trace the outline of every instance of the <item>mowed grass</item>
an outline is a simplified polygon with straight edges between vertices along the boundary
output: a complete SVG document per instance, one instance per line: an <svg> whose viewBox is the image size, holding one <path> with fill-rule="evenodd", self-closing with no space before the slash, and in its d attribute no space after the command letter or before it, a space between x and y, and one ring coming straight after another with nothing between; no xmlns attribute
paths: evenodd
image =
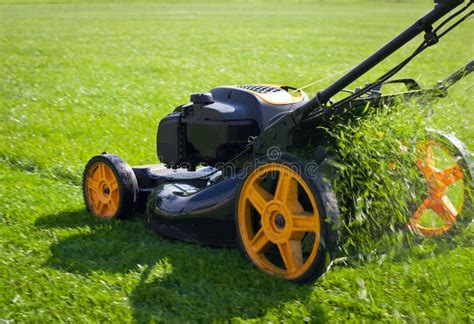
<svg viewBox="0 0 474 324"><path fill-rule="evenodd" d="M27 321L220 321L235 320L278 321L331 321L356 320L430 321L449 322L472 321L474 252L471 235L462 238L429 240L422 243L415 254L409 251L399 260L378 258L372 262L348 266L340 263L313 285L298 286L272 278L256 270L233 249L214 249L166 240L148 230L142 220L102 222L94 219L84 210L80 186L82 168L90 157L103 151L117 153L132 165L156 163L155 138L157 122L177 105L187 102L190 93L206 91L218 85L270 82L300 86L356 64L429 9L432 2L318 2L314 3L282 2L189 4L141 3L4 3L0 4L0 72L1 76L0 117L0 320ZM472 22L467 22L408 66L399 77L413 76L428 87L467 62L472 57ZM435 112L427 121L432 125L453 133L474 149L472 94L472 77L468 77L451 90L449 97L432 106ZM359 81L358 85L371 80L402 59L417 45L413 42ZM326 84L322 83L308 89L311 94Z"/></svg>

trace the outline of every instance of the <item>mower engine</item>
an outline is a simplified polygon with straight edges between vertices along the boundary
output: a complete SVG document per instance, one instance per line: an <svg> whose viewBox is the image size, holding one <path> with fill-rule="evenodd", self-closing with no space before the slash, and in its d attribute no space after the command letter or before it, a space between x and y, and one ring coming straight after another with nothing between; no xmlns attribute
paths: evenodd
<svg viewBox="0 0 474 324"><path fill-rule="evenodd" d="M191 102L180 106L160 121L157 136L157 150L160 161L173 168L185 167L193 171L198 163L202 163L213 166L220 162L227 162L241 151L253 137L257 136L270 124L282 115L303 105L308 101L308 97L303 91L285 86L269 85L244 85L240 86L224 86L213 89L208 93L197 93L191 95Z"/></svg>

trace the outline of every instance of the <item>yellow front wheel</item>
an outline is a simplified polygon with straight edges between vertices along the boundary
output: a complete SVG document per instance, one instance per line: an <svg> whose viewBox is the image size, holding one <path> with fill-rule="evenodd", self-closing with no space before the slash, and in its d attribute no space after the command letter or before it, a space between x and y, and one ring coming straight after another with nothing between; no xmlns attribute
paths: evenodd
<svg viewBox="0 0 474 324"><path fill-rule="evenodd" d="M337 241L337 222L338 215L335 197L328 184L323 181L321 175L314 171L307 172L306 164L287 156L279 161L266 160L258 164L248 175L241 185L236 208L236 222L239 241L244 254L261 270L284 279L302 283L314 280L324 273L332 260Z"/></svg>
<svg viewBox="0 0 474 324"><path fill-rule="evenodd" d="M138 190L137 180L133 171L126 162L116 155L104 153L96 156L89 160L85 167L83 175L83 194L86 207L93 215L103 219L120 218L126 218L132 215L134 210L134 206L137 198Z"/></svg>

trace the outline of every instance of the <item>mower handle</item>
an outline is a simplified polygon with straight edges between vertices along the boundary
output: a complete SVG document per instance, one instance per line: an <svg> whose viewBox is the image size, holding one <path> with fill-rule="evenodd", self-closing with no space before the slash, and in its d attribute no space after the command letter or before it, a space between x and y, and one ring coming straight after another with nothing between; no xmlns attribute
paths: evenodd
<svg viewBox="0 0 474 324"><path fill-rule="evenodd" d="M443 80L439 81L436 85L437 88L446 90L460 80L469 74L474 71L474 60L472 60L464 66L453 73L448 77Z"/></svg>
<svg viewBox="0 0 474 324"><path fill-rule="evenodd" d="M266 154L266 150L277 143L283 148L287 147L291 145L291 140L289 134L296 126L301 124L305 117L314 109L321 109L321 113L326 113L326 108L325 104L336 94L341 91L354 81L370 70L383 60L424 31L427 44L432 45L436 43L438 38L433 31L433 24L449 12L464 2L464 0L437 0L433 9L389 42L327 88L318 92L314 97L302 106L283 116L274 122L269 126L254 140L253 144L254 152L258 154Z"/></svg>
<svg viewBox="0 0 474 324"><path fill-rule="evenodd" d="M403 78L401 79L397 79L389 80L384 82L378 87L374 88L375 91L380 91L383 85L392 84L400 84L400 83L405 85L408 91L419 90L421 90L421 88L417 81L411 78Z"/></svg>
<svg viewBox="0 0 474 324"><path fill-rule="evenodd" d="M384 82L378 87L374 88L374 91L381 91L382 85L391 84L396 84L401 83L406 86L408 91L414 92L418 91L425 92L430 92L435 91L439 93L443 93L452 86L459 81L474 71L474 60L472 60L465 65L454 72L446 78L442 80L438 81L434 87L429 89L422 89L416 80L410 78L406 78L390 80Z"/></svg>
<svg viewBox="0 0 474 324"><path fill-rule="evenodd" d="M470 62L445 78L437 82L433 87L425 89L421 89L415 81L418 88L408 88L408 91L399 93L389 94L382 94L378 88L366 97L359 98L343 106L337 108L336 113L340 113L346 110L348 107L355 108L365 107L368 103L372 106L378 107L385 106L390 106L395 103L401 101L407 101L415 99L421 104L425 105L440 98L445 98L449 94L447 90L457 82L474 71L474 61L470 61ZM411 80L413 79L401 79L399 80L393 80L383 83L397 83L397 81L407 84L403 81ZM305 123L311 123L311 120L305 120Z"/></svg>
<svg viewBox="0 0 474 324"><path fill-rule="evenodd" d="M318 105L327 103L332 97L374 67L383 60L392 54L397 50L402 47L422 32L431 33L433 24L449 12L464 2L464 0L439 0L435 2L435 7L423 17L417 21L389 42L358 65L327 88L317 93L312 103Z"/></svg>

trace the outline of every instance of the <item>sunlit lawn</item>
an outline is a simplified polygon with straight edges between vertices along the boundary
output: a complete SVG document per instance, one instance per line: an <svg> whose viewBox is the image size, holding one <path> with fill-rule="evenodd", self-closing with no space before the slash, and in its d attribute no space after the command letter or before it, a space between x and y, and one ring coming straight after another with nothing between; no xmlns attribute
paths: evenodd
<svg viewBox="0 0 474 324"><path fill-rule="evenodd" d="M298 286L280 281L257 271L234 250L208 248L165 240L147 229L142 220L104 222L95 220L84 210L80 186L83 165L92 155L105 151L117 153L132 165L156 162L155 139L157 122L176 106L187 101L190 93L204 91L219 85L258 82L274 82L300 86L356 64L433 6L429 1L420 2L306 3L214 3L210 4L116 3L32 3L16 4L3 1L0 5L0 76L0 320L29 321L165 321L284 320L340 321L350 319L456 322L472 320L474 252L470 236L435 249L432 242L426 245L427 253L400 261L372 262L357 266L337 265L313 285ZM428 87L467 62L472 57L472 22L467 22L408 66L399 76L412 76ZM447 98L434 105L431 123L458 136L472 149L474 116L471 76L455 86ZM402 59L416 44L410 44L361 80L360 85L372 79ZM311 87L308 92L313 94L323 83Z"/></svg>

